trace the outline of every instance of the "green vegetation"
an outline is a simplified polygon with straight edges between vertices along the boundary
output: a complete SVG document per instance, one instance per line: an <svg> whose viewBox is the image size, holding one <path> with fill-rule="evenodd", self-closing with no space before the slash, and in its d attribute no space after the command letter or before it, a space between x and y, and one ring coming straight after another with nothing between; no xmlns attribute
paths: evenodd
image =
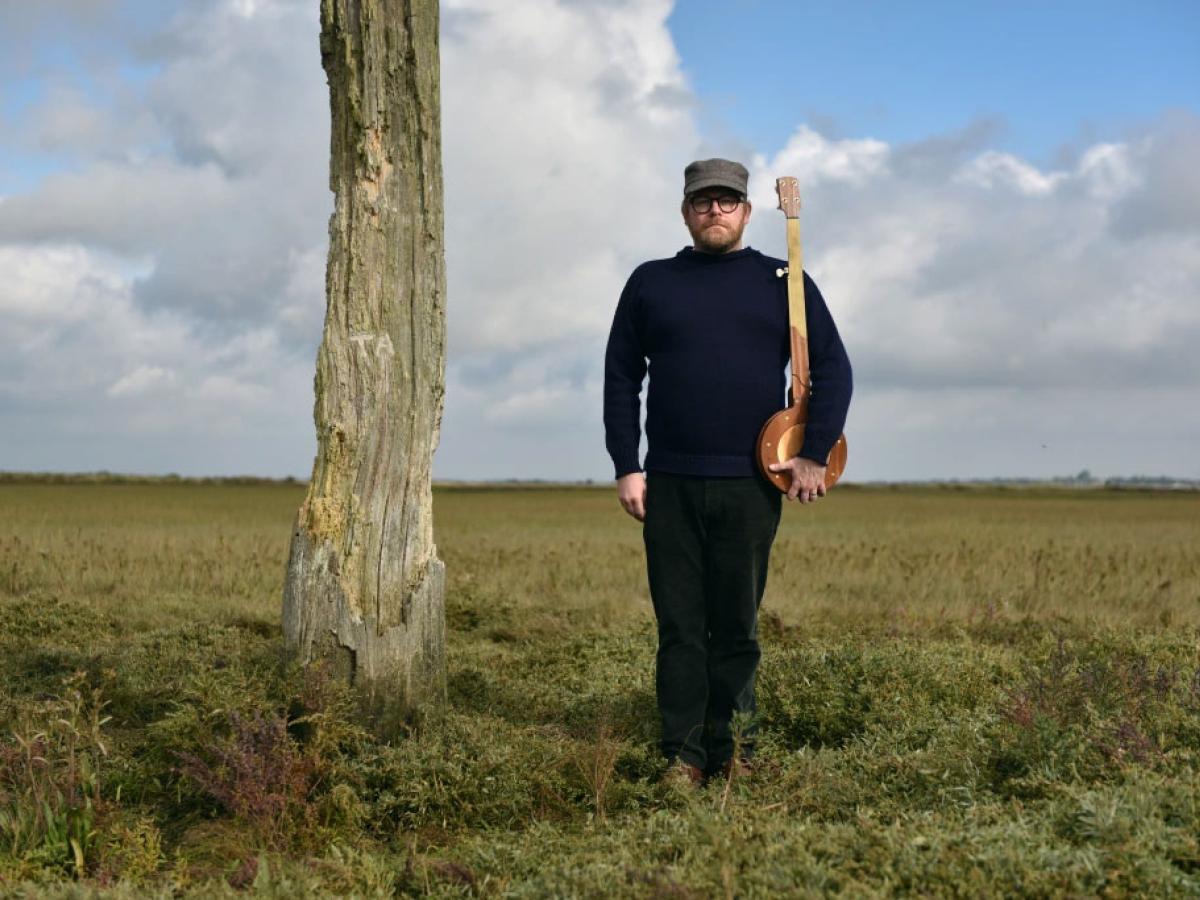
<svg viewBox="0 0 1200 900"><path fill-rule="evenodd" d="M639 527L620 512L610 489L440 488L434 497L440 551L448 565L449 708L387 745L355 725L352 697L320 672L283 667L278 621L288 530L303 488L273 484L95 483L2 483L0 494L0 896L331 895L742 897L915 894L940 896L1193 896L1200 892L1200 495L1100 491L842 488L816 506L787 508L764 606L759 768L751 780L711 784L693 796L660 786L652 673L654 634L644 580Z"/></svg>

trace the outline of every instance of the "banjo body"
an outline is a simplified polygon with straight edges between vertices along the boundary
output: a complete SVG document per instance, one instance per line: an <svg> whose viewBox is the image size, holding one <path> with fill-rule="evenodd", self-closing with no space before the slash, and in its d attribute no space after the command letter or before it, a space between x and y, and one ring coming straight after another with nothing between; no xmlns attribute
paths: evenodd
<svg viewBox="0 0 1200 900"><path fill-rule="evenodd" d="M764 476L783 492L790 490L790 477L788 473L771 471L768 465L785 462L798 455L803 443L805 424L805 416L799 412L798 407L793 406L777 412L764 425L758 438L758 465ZM839 480L845 468L847 459L847 444L844 434L839 437L826 462L825 486L828 490Z"/></svg>
<svg viewBox="0 0 1200 900"><path fill-rule="evenodd" d="M803 443L809 397L811 390L807 344L807 334L799 221L800 198L797 179L791 177L777 178L776 189L779 199L779 207L787 218L788 267L777 271L778 276L787 276L787 284L791 354L791 385L789 406L773 415L763 426L758 437L756 457L761 473L782 492L787 492L791 485L790 473L774 472L768 468L771 464L784 463L798 455ZM847 446L844 434L839 436L826 461L825 488L829 489L841 478L847 462Z"/></svg>

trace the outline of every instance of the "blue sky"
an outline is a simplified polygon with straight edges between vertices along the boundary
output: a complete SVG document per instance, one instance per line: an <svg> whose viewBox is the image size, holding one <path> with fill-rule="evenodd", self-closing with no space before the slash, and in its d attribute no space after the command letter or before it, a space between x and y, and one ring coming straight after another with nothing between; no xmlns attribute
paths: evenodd
<svg viewBox="0 0 1200 900"><path fill-rule="evenodd" d="M714 132L727 131L770 153L780 147L799 121L810 121L835 135L915 142L984 120L997 126L991 145L1045 165L1084 143L1122 138L1136 124L1174 108L1200 109L1200 3L1184 0L1133 3L1104 0L1039 2L962 0L893 3L846 0L837 3L754 0L678 3L668 22L687 75L705 108L700 121Z"/></svg>
<svg viewBox="0 0 1200 900"><path fill-rule="evenodd" d="M832 3L670 0L442 0L442 80L449 349L443 435L434 468L436 478L611 478L600 421L601 358L615 300L631 268L688 242L677 213L683 166L694 157L741 157L752 169L751 245L780 254L783 230L769 189L778 174L797 175L804 198L805 261L831 307L855 363L856 391L850 415L851 480L1152 473L1200 478L1200 368L1193 363L1200 322L1200 3L1018 2ZM323 320L328 215L328 95L317 47L317 0L48 0L0 6L0 339L0 470L112 471L306 476L313 460L312 373ZM596 212L593 198L620 198Z"/></svg>

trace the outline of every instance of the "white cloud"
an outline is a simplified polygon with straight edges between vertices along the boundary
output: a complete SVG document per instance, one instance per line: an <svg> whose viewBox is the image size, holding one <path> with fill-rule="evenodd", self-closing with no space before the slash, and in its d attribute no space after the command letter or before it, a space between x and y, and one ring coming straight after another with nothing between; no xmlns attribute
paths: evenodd
<svg viewBox="0 0 1200 900"><path fill-rule="evenodd" d="M52 327L85 319L89 311L89 298L97 291L102 293L119 291L123 284L120 274L112 269L92 264L88 252L80 246L48 246L36 252L27 247L17 246L0 246L0 271L5 272L5 283L0 293L0 313L9 327L20 327L26 323L37 328Z"/></svg>
<svg viewBox="0 0 1200 900"><path fill-rule="evenodd" d="M160 366L142 364L121 377L108 388L106 392L109 397L132 397L141 396L152 392L158 388L170 386L175 380L175 374L173 370Z"/></svg>
<svg viewBox="0 0 1200 900"><path fill-rule="evenodd" d="M1039 196L1051 193L1065 178L1067 174L1060 172L1043 173L1033 166L1010 154L993 151L988 151L977 157L955 174L955 179L967 184L972 184L987 189L1010 189L1024 195Z"/></svg>
<svg viewBox="0 0 1200 900"><path fill-rule="evenodd" d="M1141 180L1135 171L1131 162L1129 149L1126 145L1114 144L1097 144L1083 154L1079 164L1079 173L1094 197L1105 202L1118 200L1140 186Z"/></svg>
<svg viewBox="0 0 1200 900"><path fill-rule="evenodd" d="M773 171L803 173L806 188L820 182L841 182L856 186L887 174L890 153L888 145L881 141L870 139L855 139L833 140L827 139L808 126L800 126L772 160L771 167ZM773 186L773 180L768 184L766 178L755 181L757 197L766 197ZM763 156L757 155L752 163L756 169L762 170L766 164Z"/></svg>

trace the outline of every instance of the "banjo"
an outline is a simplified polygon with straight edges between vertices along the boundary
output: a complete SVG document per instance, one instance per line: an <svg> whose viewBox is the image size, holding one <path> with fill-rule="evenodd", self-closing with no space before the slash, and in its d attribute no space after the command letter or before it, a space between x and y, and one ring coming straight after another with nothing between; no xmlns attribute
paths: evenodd
<svg viewBox="0 0 1200 900"><path fill-rule="evenodd" d="M786 218L788 249L788 267L777 271L781 277L786 274L787 284L791 357L791 386L789 392L789 406L773 415L765 424L759 434L757 445L757 460L762 474L783 492L787 492L791 484L790 472L771 472L768 465L786 462L797 455L802 447L811 389L799 219L800 199L798 181L793 177L781 177L775 182L780 207ZM844 434L839 436L826 461L825 488L830 488L838 481L844 471L847 458L847 445Z"/></svg>

